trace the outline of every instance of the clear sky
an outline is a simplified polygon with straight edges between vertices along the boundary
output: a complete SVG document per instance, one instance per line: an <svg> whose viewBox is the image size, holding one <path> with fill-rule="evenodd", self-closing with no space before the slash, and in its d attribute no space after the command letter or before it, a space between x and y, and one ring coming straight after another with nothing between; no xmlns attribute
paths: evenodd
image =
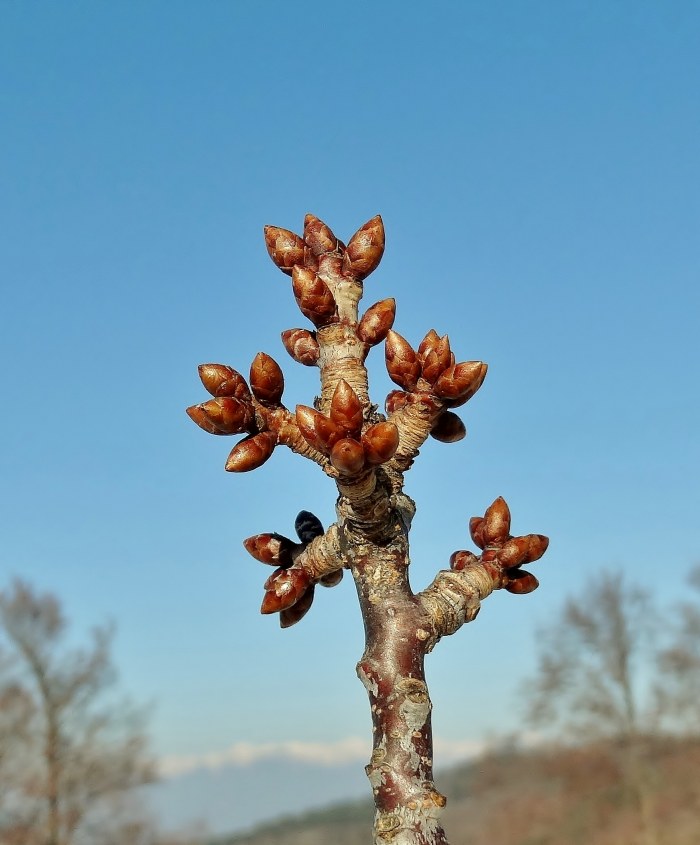
<svg viewBox="0 0 700 845"><path fill-rule="evenodd" d="M292 363L278 339L282 329L304 325L285 277L269 261L261 235L265 223L299 230L307 210L323 218L344 239L377 212L385 219L388 250L366 285L365 306L390 295L398 299L397 330L416 344L430 327L449 333L458 358L488 361L489 378L463 415L470 435L456 446L428 442L406 485L419 506L412 538L413 585L421 589L468 538L467 520L503 494L512 508L515 532L550 534L550 552L534 567L542 586L533 596L492 595L477 622L440 644L428 662L436 731L443 740L471 741L518 728L517 682L533 667L537 627L553 617L567 594L584 595L603 567L622 567L632 581L652 587L666 607L681 596L683 575L700 554L699 444L700 6L693 2L353 2L6 2L0 2L0 333L3 412L0 418L0 585L19 574L60 596L79 636L108 617L118 624L115 652L123 687L138 701L151 702L154 747L159 755L212 755L236 743L324 743L369 735L369 708L353 668L362 648L362 628L351 581L321 594L307 619L286 632L258 612L267 569L246 556L241 540L263 530L290 533L297 511L310 508L327 524L334 519L334 486L313 467L281 449L257 472L233 477L222 470L231 441L207 436L187 419L183 408L206 398L195 367L211 360L246 370L258 350L272 354L286 370L288 403L309 403L316 391L316 372ZM375 402L391 389L379 350L369 360Z"/></svg>

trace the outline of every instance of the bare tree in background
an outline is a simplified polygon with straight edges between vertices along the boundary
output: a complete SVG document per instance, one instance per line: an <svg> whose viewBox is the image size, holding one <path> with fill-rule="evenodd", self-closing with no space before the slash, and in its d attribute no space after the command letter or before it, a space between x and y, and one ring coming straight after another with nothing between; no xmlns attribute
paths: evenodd
<svg viewBox="0 0 700 845"><path fill-rule="evenodd" d="M658 629L650 595L646 590L627 584L620 573L606 573L582 595L568 600L559 619L540 634L538 672L527 686L530 719L535 726L557 731L565 737L580 740L605 738L617 744L620 750L623 777L639 805L642 840L648 845L659 842L648 785L651 770L646 757L650 732L655 726L656 712L653 706L652 688L655 676L655 659L654 636Z"/></svg>
<svg viewBox="0 0 700 845"><path fill-rule="evenodd" d="M111 631L107 628L94 629L90 647L80 650L68 650L62 645L67 625L57 598L49 594L40 594L23 581L16 581L10 589L0 593L0 670L0 842L8 845L139 845L149 826L129 817L134 809L126 803L132 789L152 779L153 771L139 727L128 710L116 706L106 695L114 676L109 653Z"/></svg>
<svg viewBox="0 0 700 845"><path fill-rule="evenodd" d="M261 467L281 445L315 463L337 486L336 522L325 530L314 515L302 510L295 524L299 543L277 533L258 534L245 540L245 548L256 560L277 567L265 583L261 613L278 615L283 629L298 622L311 608L317 585L332 586L350 569L356 585L366 633L366 647L356 669L371 701L374 748L367 772L375 796L375 842L396 845L444 845L447 841L438 817L446 799L434 787L430 703L424 672L424 657L442 639L476 617L482 600L498 588L521 595L537 588L535 576L519 568L542 557L548 540L541 535L511 536L509 508L501 497L470 523L471 537L482 553L460 550L451 555L450 568L438 572L432 584L416 595L409 586L409 535L416 504L404 493L404 478L429 436L446 444L462 440L465 426L454 410L472 398L484 381L487 367L481 360L457 363L448 338L431 329L416 348L392 329L397 305L392 298L377 302L360 316L358 309L366 277L377 268L384 250L384 227L379 215L360 228L345 246L317 216L306 215L302 238L285 228L265 227L265 241L274 264L291 278L294 298L314 329L294 328L282 332L283 345L297 363L320 368L320 395L312 405L299 405L291 412L282 403L284 380L280 367L270 356L260 352L251 364L249 385L240 373L225 364L205 364L199 370L204 387L214 398L188 409L189 416L206 432L217 435L247 434L230 452L225 469L236 474ZM384 342L387 372L399 389L387 395L384 414L371 402L365 361L372 348Z"/></svg>
<svg viewBox="0 0 700 845"><path fill-rule="evenodd" d="M677 625L675 627L673 643L661 652L659 662L661 681L656 692L662 716L670 720L671 729L689 732L697 735L700 730L700 565L691 572L689 579L690 584L698 594L694 602L685 602L678 607Z"/></svg>

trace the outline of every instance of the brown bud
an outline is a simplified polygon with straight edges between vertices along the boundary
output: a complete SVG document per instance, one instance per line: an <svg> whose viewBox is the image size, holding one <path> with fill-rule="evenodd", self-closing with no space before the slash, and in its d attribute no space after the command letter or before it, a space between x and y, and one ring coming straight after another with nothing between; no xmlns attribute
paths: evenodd
<svg viewBox="0 0 700 845"><path fill-rule="evenodd" d="M363 409L359 399L353 389L344 379L340 379L332 396L330 408L330 416L333 421L342 428L349 437L358 438L363 424Z"/></svg>
<svg viewBox="0 0 700 845"><path fill-rule="evenodd" d="M310 249L313 255L318 256L322 254L335 251L338 247L338 240L330 228L318 218L311 214L307 214L304 221L304 241Z"/></svg>
<svg viewBox="0 0 700 845"><path fill-rule="evenodd" d="M304 570L296 568L278 569L266 580L264 587L266 591L261 608L261 613L266 614L282 611L290 607L296 603L311 585L311 580L309 576Z"/></svg>
<svg viewBox="0 0 700 845"><path fill-rule="evenodd" d="M508 580L505 584L504 587L508 592L519 595L527 594L532 592L539 586L539 582L535 576L530 573L523 570L514 569L508 572Z"/></svg>
<svg viewBox="0 0 700 845"><path fill-rule="evenodd" d="M447 443L451 443L459 441L465 437L466 433L465 425L457 415L449 411L444 411L438 418L432 428L430 433L432 437L441 442Z"/></svg>
<svg viewBox="0 0 700 845"><path fill-rule="evenodd" d="M323 280L311 270L297 265L292 272L293 290L297 303L302 313L318 327L325 325L333 321L336 310L336 303L330 290Z"/></svg>
<svg viewBox="0 0 700 845"><path fill-rule="evenodd" d="M463 404L474 395L483 382L487 371L487 364L477 361L465 362L448 367L439 377L434 384L434 393L439 397L448 401L451 405L455 406Z"/></svg>
<svg viewBox="0 0 700 845"><path fill-rule="evenodd" d="M234 447L228 457L225 467L228 472L246 472L257 468L267 461L276 447L276 436L271 432L262 432L246 438Z"/></svg>
<svg viewBox="0 0 700 845"><path fill-rule="evenodd" d="M338 441L346 436L345 430L337 423L332 419L320 413L318 413L314 418L315 431L322 445L322 450L328 453Z"/></svg>
<svg viewBox="0 0 700 845"><path fill-rule="evenodd" d="M417 351L417 355L420 362L423 363L428 352L435 348L440 341L440 337L434 329L430 329L425 336L419 345Z"/></svg>
<svg viewBox="0 0 700 845"><path fill-rule="evenodd" d="M280 627L284 629L290 627L300 621L306 614L312 605L314 597L314 585L311 585L292 606L280 612Z"/></svg>
<svg viewBox="0 0 700 845"><path fill-rule="evenodd" d="M387 333L385 348L385 355L387 369L390 379L409 392L415 389L420 375L421 368L415 352L409 343L400 335L392 330Z"/></svg>
<svg viewBox="0 0 700 845"><path fill-rule="evenodd" d="M343 272L357 279L362 280L377 268L383 255L385 244L385 233L381 216L377 215L362 226L352 237L348 243L343 262Z"/></svg>
<svg viewBox="0 0 700 845"><path fill-rule="evenodd" d="M471 552L466 550L457 550L450 557L450 566L452 570L459 571L477 565L479 561L478 557Z"/></svg>
<svg viewBox="0 0 700 845"><path fill-rule="evenodd" d="M433 384L444 371L450 367L451 359L451 353L448 335L445 335L437 341L437 343L424 354L422 361L419 354L422 365L422 377L432 384Z"/></svg>
<svg viewBox="0 0 700 845"><path fill-rule="evenodd" d="M510 530L511 516L508 506L503 497L498 497L487 509L484 517L483 536L487 545L501 545L508 539Z"/></svg>
<svg viewBox="0 0 700 845"><path fill-rule="evenodd" d="M253 558L260 562L286 568L293 564L292 552L300 546L289 539L276 533L264 533L250 537L243 541L244 547Z"/></svg>
<svg viewBox="0 0 700 845"><path fill-rule="evenodd" d="M373 346L384 340L394 321L396 310L396 304L394 298L387 298L371 306L364 314L357 327L357 335L360 340L369 345Z"/></svg>
<svg viewBox="0 0 700 845"><path fill-rule="evenodd" d="M213 424L200 405L187 407L186 412L191 419L201 428L208 433L216 435L223 435L228 433L223 431L222 431Z"/></svg>
<svg viewBox="0 0 700 845"><path fill-rule="evenodd" d="M469 528L472 539L479 548L484 549L487 544L484 537L483 530L485 522L484 517L475 516L470 519Z"/></svg>
<svg viewBox="0 0 700 845"><path fill-rule="evenodd" d="M330 588L335 586L341 582L343 578L344 572L342 568L339 568L319 578L318 583L325 587Z"/></svg>
<svg viewBox="0 0 700 845"><path fill-rule="evenodd" d="M543 556L547 549L549 544L549 538L543 535L531 534L526 536L529 542L527 554L523 562L526 563L530 563L537 560Z"/></svg>
<svg viewBox="0 0 700 845"><path fill-rule="evenodd" d="M284 385L284 377L280 367L274 359L265 353L260 352L255 357L251 365L250 374L250 384L254 395L259 401L274 405L279 404L283 393Z"/></svg>
<svg viewBox="0 0 700 845"><path fill-rule="evenodd" d="M229 396L237 399L250 400L250 390L242 375L234 369L228 366L220 364L201 364L198 369L200 378L206 390L213 396Z"/></svg>
<svg viewBox="0 0 700 845"><path fill-rule="evenodd" d="M336 442L331 451L330 456L331 464L343 475L352 475L358 473L363 469L365 461L365 457L362 445L356 439L345 437Z"/></svg>
<svg viewBox="0 0 700 845"><path fill-rule="evenodd" d="M395 390L388 394L385 401L385 409L387 414L391 414L406 406L410 399L410 394L407 393L401 390Z"/></svg>
<svg viewBox="0 0 700 845"><path fill-rule="evenodd" d="M328 453L328 449L317 433L315 424L316 418L322 416L319 412L309 406L297 405L295 413L297 424L302 435L314 449Z"/></svg>
<svg viewBox="0 0 700 845"><path fill-rule="evenodd" d="M304 262L304 242L297 234L285 229L268 225L264 229L264 234L267 250L274 263L286 274L291 274L293 267Z"/></svg>
<svg viewBox="0 0 700 845"><path fill-rule="evenodd" d="M305 329L297 328L287 330L281 333L281 338L286 350L294 360L306 366L312 366L317 364L320 353L319 343L314 332L311 332Z"/></svg>
<svg viewBox="0 0 700 845"><path fill-rule="evenodd" d="M224 434L235 434L250 430L254 425L254 412L250 404L231 397L219 397L201 404L199 407L212 424Z"/></svg>
<svg viewBox="0 0 700 845"><path fill-rule="evenodd" d="M399 444L399 433L397 427L391 422L381 422L369 427L362 436L361 440L364 451L366 462L370 465L378 465L384 463L392 458L396 452Z"/></svg>
<svg viewBox="0 0 700 845"><path fill-rule="evenodd" d="M530 542L528 537L512 537L504 543L498 552L498 559L501 565L505 569L509 569L520 565L525 561L528 551Z"/></svg>

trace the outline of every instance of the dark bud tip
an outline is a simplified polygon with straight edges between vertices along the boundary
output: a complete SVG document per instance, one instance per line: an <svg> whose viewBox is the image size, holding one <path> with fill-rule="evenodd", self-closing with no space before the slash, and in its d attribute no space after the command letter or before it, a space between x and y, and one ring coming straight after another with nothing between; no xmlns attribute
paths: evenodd
<svg viewBox="0 0 700 845"><path fill-rule="evenodd" d="M322 535L324 531L321 521L312 512L301 510L297 516L294 524L295 530L301 542L307 544L317 537Z"/></svg>

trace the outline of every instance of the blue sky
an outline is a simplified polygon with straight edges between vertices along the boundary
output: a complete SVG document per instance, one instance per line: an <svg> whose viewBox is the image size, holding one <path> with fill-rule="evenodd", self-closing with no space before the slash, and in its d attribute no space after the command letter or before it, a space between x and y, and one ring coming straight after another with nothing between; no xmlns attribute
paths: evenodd
<svg viewBox="0 0 700 845"><path fill-rule="evenodd" d="M698 225L700 221L700 7L691 2L478 2L311 4L220 2L29 2L0 4L0 257L3 415L0 421L0 583L17 574L61 596L78 636L109 617L119 626L114 650L124 688L138 701L152 702L152 744L159 755L204 755L240 743L331 742L370 735L366 698L353 670L362 648L361 622L351 581L322 594L304 623L285 632L258 613L266 570L246 555L240 542L260 530L290 531L300 508L333 521L334 487L314 467L280 449L260 471L237 477L222 471L230 443L201 433L184 415L185 406L206 399L195 366L213 360L246 370L261 349L273 355L286 370L288 403L310 403L317 373L292 363L278 339L282 329L304 325L285 278L267 258L261 228L268 223L298 230L310 210L345 238L377 212L386 221L387 249L381 267L366 283L365 306L390 295L398 299L396 329L416 344L430 327L449 333L459 359L484 359L491 366L484 387L465 410L468 438L452 447L430 441L406 482L419 507L412 537L413 585L422 588L468 538L467 521L501 494L510 502L516 531L550 534L551 549L535 569L543 585L532 597L492 596L476 622L440 644L428 661L436 734L463 742L518 729L517 683L533 666L537 627L553 617L567 594L585 595L603 567L621 567L634 582L651 586L666 605L681 597L684 572L700 557L698 403ZM375 402L391 389L379 351L369 359Z"/></svg>

